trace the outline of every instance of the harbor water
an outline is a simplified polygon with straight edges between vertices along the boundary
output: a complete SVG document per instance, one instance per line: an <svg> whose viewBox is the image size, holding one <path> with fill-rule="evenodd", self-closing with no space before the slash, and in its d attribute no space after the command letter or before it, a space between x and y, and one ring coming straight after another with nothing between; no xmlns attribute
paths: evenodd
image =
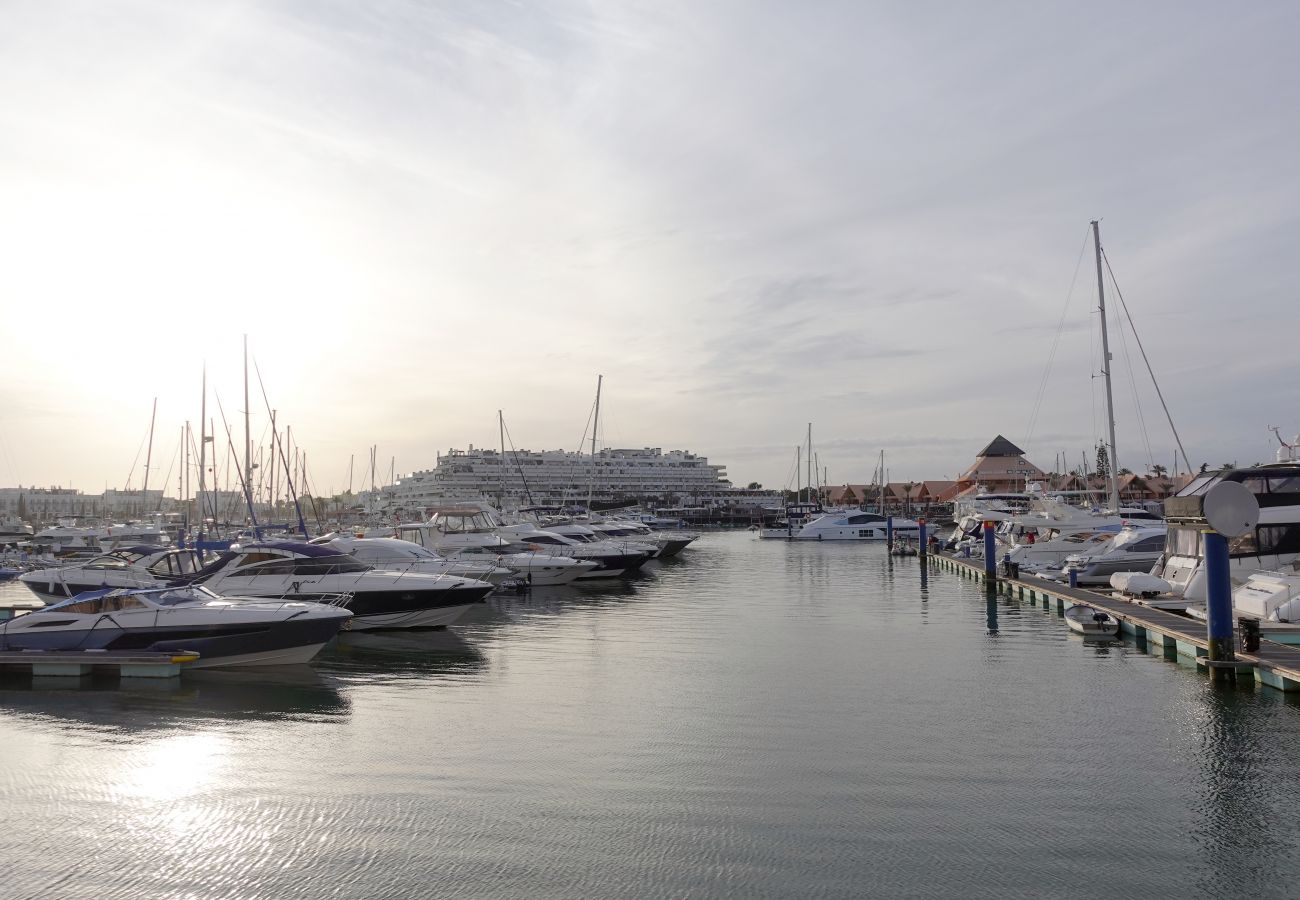
<svg viewBox="0 0 1300 900"><path fill-rule="evenodd" d="M75 685L8 674L0 684L0 858L5 859L2 896L17 898L539 898L888 898L1299 897L1300 702L1268 689L1216 690L1195 670L1125 642L1086 642L1066 629L1057 613L986 594L980 584L887 555L879 545L759 541L743 533L707 534L679 558L650 564L641 578L498 598L447 632L345 634L309 667L198 673L167 681L98 679Z"/></svg>

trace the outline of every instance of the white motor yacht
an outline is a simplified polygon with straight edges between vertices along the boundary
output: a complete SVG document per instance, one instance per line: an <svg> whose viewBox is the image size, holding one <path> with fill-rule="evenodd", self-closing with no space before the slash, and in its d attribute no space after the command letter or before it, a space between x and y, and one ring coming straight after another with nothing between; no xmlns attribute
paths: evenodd
<svg viewBox="0 0 1300 900"><path fill-rule="evenodd" d="M243 596L311 600L327 600L341 594L348 595L342 604L353 613L353 630L392 628L442 627L451 624L494 589L491 584L473 579L377 569L336 549L317 545L284 541L251 543L223 553L194 576L194 580L219 593Z"/></svg>
<svg viewBox="0 0 1300 900"><path fill-rule="evenodd" d="M0 650L54 650L198 652L198 659L185 665L189 668L306 664L352 618L349 610L319 603L254 600L220 596L203 587L186 586L148 589L110 588L86 593L0 623Z"/></svg>
<svg viewBox="0 0 1300 900"><path fill-rule="evenodd" d="M887 540L888 525L886 516L876 513L851 510L816 516L788 535L777 535L793 540L878 542ZM893 521L893 530L895 537L915 540L919 538L920 522L896 516Z"/></svg>
<svg viewBox="0 0 1300 900"><path fill-rule="evenodd" d="M374 567L390 571L406 571L469 578L498 585L516 575L510 568L497 564L494 559L446 558L416 542L397 538L358 538L345 535L332 535L309 542L316 545L334 548Z"/></svg>
<svg viewBox="0 0 1300 900"><path fill-rule="evenodd" d="M471 562L491 562L509 569L533 586L553 586L567 584L584 577L600 567L597 562L579 558L571 554L551 553L539 547L519 547L512 534L506 538L497 533L499 524L488 510L470 506L438 511L430 522L397 526L401 537L453 560L467 560Z"/></svg>
<svg viewBox="0 0 1300 900"><path fill-rule="evenodd" d="M1078 584L1087 586L1096 585L1109 585L1112 574L1123 572L1149 572L1158 561L1164 548L1166 539L1166 527L1162 524L1128 524L1108 540L1099 544L1084 542L1088 549L1068 555L1051 575L1055 580L1068 581L1070 569L1074 570Z"/></svg>
<svg viewBox="0 0 1300 900"><path fill-rule="evenodd" d="M1164 582L1168 589L1157 594L1150 592L1139 601L1160 608L1177 610L1207 600L1202 533L1204 521L1180 514L1182 498L1197 498L1221 481L1239 482L1254 494L1260 508L1258 523L1252 531L1229 541L1229 571L1234 586L1241 586L1256 572L1285 570L1300 560L1300 462L1285 461L1256 467L1229 469L1203 475L1191 482L1166 503L1168 527L1164 551L1150 572ZM1128 581L1123 574L1115 575L1112 585L1123 592Z"/></svg>
<svg viewBox="0 0 1300 900"><path fill-rule="evenodd" d="M638 570L649 558L646 553L592 538L570 536L539 527L531 523L500 526L498 535L509 542L511 550L569 556L577 560L595 563L596 567L582 573L579 580L616 577Z"/></svg>
<svg viewBox="0 0 1300 900"><path fill-rule="evenodd" d="M196 574L203 567L199 552L193 550L138 546L122 548L87 559L25 572L18 577L32 592L46 602L57 602L85 592L106 588L156 588Z"/></svg>

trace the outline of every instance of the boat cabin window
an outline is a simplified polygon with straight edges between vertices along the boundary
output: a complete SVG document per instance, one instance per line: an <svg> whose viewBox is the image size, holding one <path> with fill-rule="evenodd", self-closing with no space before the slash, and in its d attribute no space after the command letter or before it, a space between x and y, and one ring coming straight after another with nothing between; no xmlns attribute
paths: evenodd
<svg viewBox="0 0 1300 900"><path fill-rule="evenodd" d="M278 560L286 558L278 554L263 552L249 552L242 556L236 568L240 568L274 560Z"/></svg>
<svg viewBox="0 0 1300 900"><path fill-rule="evenodd" d="M300 558L292 561L292 573L296 575L321 575L355 573L370 571L372 567L367 564L343 555L337 556Z"/></svg>
<svg viewBox="0 0 1300 900"><path fill-rule="evenodd" d="M88 570L117 570L128 568L128 563L124 560L115 556L103 556L94 559L85 564L84 568Z"/></svg>
<svg viewBox="0 0 1300 900"><path fill-rule="evenodd" d="M196 553L186 552L178 553L170 553L148 566L148 571L157 576L164 577L192 574L200 569Z"/></svg>
<svg viewBox="0 0 1300 900"><path fill-rule="evenodd" d="M147 609L147 605L136 597L128 595L122 596L107 595L74 601L57 607L59 612L83 614L97 614L114 612L132 609Z"/></svg>
<svg viewBox="0 0 1300 900"><path fill-rule="evenodd" d="M1300 493L1300 476L1287 476L1283 477L1269 477L1268 484L1270 493L1287 493L1291 494Z"/></svg>
<svg viewBox="0 0 1300 900"><path fill-rule="evenodd" d="M266 555L266 560L243 564L234 571L229 573L229 577L253 577L273 575L286 575L293 574L295 570L294 560L282 557Z"/></svg>
<svg viewBox="0 0 1300 900"><path fill-rule="evenodd" d="M1163 550L1165 546L1166 540L1165 535L1155 535L1138 540L1132 544L1127 548L1127 552L1136 553L1144 553L1157 552Z"/></svg>
<svg viewBox="0 0 1300 900"><path fill-rule="evenodd" d="M1256 540L1259 554L1289 554L1300 553L1300 525L1294 524L1258 526Z"/></svg>
<svg viewBox="0 0 1300 900"><path fill-rule="evenodd" d="M871 523L874 520L867 514L850 516L847 523L849 525L863 525Z"/></svg>
<svg viewBox="0 0 1300 900"><path fill-rule="evenodd" d="M1184 528L1170 528L1167 534L1166 547L1171 555L1183 557L1199 557L1201 553L1201 535L1196 527L1188 527Z"/></svg>

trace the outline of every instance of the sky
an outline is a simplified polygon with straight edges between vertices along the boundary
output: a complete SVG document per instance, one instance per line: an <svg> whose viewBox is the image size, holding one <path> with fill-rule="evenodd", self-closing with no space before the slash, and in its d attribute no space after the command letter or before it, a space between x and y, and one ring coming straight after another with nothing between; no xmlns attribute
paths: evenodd
<svg viewBox="0 0 1300 900"><path fill-rule="evenodd" d="M341 490L375 445L382 472L430 468L448 447L496 446L500 409L517 448L574 448L585 432L598 374L604 376L599 444L690 449L726 466L735 483L791 484L795 449L811 421L816 454L831 483L867 481L883 448L891 479L953 478L996 433L1017 441L1045 469L1063 453L1072 467L1103 433L1096 281L1088 221L1100 218L1102 243L1192 464L1269 460L1276 443L1267 426L1299 433L1300 117L1300 5L1289 3L650 2L232 2L0 0L0 355L0 485L139 486L154 398L158 406L152 477L176 484L181 427L198 424L202 371L239 444L245 333L270 406L306 451L317 490ZM1174 464L1174 440L1133 341L1111 326L1119 465ZM267 409L255 376L250 409L254 439L267 433Z"/></svg>

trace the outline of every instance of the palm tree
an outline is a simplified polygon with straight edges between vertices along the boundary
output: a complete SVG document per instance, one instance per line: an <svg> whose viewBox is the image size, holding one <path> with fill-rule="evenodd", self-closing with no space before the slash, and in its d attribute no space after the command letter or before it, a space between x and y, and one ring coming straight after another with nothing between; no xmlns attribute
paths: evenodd
<svg viewBox="0 0 1300 900"><path fill-rule="evenodd" d="M1156 477L1162 477L1167 474L1167 468L1158 463L1151 466L1151 474Z"/></svg>

